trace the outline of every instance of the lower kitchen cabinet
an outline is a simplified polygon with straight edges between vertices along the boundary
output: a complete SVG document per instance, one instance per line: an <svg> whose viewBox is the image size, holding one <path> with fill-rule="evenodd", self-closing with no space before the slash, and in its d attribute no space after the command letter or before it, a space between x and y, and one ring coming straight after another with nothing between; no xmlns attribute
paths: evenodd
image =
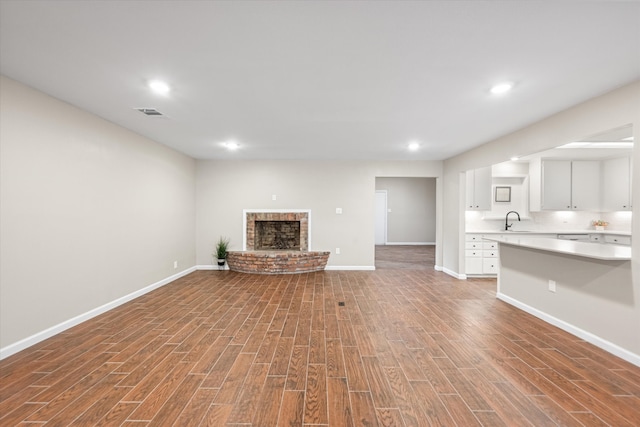
<svg viewBox="0 0 640 427"><path fill-rule="evenodd" d="M498 271L498 266L499 258L495 257L497 258L484 258L483 261L483 274L491 274L496 275Z"/></svg>
<svg viewBox="0 0 640 427"><path fill-rule="evenodd" d="M468 275L475 275L479 276L490 275L497 275L499 258L498 255L498 244L495 242L482 241L483 235L468 233L465 238L465 273Z"/></svg>

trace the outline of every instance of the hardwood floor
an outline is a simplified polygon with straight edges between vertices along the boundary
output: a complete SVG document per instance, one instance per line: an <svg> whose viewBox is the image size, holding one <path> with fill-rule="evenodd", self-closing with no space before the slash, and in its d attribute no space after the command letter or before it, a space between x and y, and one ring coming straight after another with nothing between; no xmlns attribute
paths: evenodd
<svg viewBox="0 0 640 427"><path fill-rule="evenodd" d="M43 424L58 426L112 425L117 426L169 425L184 426L426 426L431 425L640 426L640 369L496 299L494 279L460 281L433 270L394 269L369 272L325 272L296 275L259 276L225 271L198 271L6 359L0 362L0 426Z"/></svg>
<svg viewBox="0 0 640 427"><path fill-rule="evenodd" d="M424 270L433 270L435 263L435 245L376 245L375 250L375 263L376 269L401 269Z"/></svg>

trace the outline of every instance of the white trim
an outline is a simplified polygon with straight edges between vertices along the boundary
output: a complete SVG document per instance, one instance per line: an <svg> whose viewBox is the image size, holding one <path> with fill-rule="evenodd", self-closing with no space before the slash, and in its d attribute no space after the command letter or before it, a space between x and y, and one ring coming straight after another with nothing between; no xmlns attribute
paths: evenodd
<svg viewBox="0 0 640 427"><path fill-rule="evenodd" d="M325 270L344 270L357 271L361 271L365 270L368 271L372 271L376 269L375 266L327 266L326 265Z"/></svg>
<svg viewBox="0 0 640 427"><path fill-rule="evenodd" d="M465 280L467 279L467 275L465 274L458 274L458 273L447 268L444 268L443 266L442 271L445 273L453 277L461 280Z"/></svg>
<svg viewBox="0 0 640 427"><path fill-rule="evenodd" d="M384 241L383 245L388 245L388 190L379 190L375 189L375 194L384 194L384 232L383 241ZM376 216L376 228L377 226L377 199L376 202L376 208L375 212Z"/></svg>
<svg viewBox="0 0 640 427"><path fill-rule="evenodd" d="M216 263L216 265L213 264L209 265L196 265L194 270L229 270L228 263L225 263L224 267L221 269L219 267Z"/></svg>
<svg viewBox="0 0 640 427"><path fill-rule="evenodd" d="M439 271L443 271L443 267L438 265L434 265L434 270Z"/></svg>
<svg viewBox="0 0 640 427"><path fill-rule="evenodd" d="M243 209L243 243L242 250L246 252L246 245L247 213L307 213L307 250L312 252L311 235L311 209Z"/></svg>
<svg viewBox="0 0 640 427"><path fill-rule="evenodd" d="M546 313L510 297L504 294L498 292L496 295L497 298L530 314L541 319L546 322L574 335L596 346L635 365L640 367L640 356L600 337Z"/></svg>
<svg viewBox="0 0 640 427"><path fill-rule="evenodd" d="M388 242L384 245L435 245L435 242Z"/></svg>
<svg viewBox="0 0 640 427"><path fill-rule="evenodd" d="M324 270L329 270L338 271L342 270L353 271L371 271L375 270L375 266L326 266ZM194 268L197 270L218 270L218 265L198 265ZM228 270L228 265L225 265L225 270Z"/></svg>
<svg viewBox="0 0 640 427"><path fill-rule="evenodd" d="M88 311L37 333L0 349L0 360L1 360L66 330L83 322L106 312L121 305L167 284L196 270L196 267L191 267L148 286Z"/></svg>

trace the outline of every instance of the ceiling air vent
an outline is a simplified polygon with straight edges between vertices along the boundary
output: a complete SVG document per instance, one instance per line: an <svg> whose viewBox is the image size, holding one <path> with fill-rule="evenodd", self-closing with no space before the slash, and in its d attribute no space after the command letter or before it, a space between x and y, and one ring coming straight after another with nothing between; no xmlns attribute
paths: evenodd
<svg viewBox="0 0 640 427"><path fill-rule="evenodd" d="M134 108L138 111L148 116L163 116L163 113L159 112L157 109L153 108Z"/></svg>

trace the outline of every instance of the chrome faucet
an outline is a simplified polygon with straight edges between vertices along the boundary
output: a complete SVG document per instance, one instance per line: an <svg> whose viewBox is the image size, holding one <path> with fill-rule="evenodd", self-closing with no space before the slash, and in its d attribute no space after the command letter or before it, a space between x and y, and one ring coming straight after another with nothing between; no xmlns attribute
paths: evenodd
<svg viewBox="0 0 640 427"><path fill-rule="evenodd" d="M505 231L509 231L509 228L514 224L508 224L508 220L509 214L514 213L517 215L518 221L522 221L521 220L519 213L515 211L510 211L506 214L505 219Z"/></svg>

